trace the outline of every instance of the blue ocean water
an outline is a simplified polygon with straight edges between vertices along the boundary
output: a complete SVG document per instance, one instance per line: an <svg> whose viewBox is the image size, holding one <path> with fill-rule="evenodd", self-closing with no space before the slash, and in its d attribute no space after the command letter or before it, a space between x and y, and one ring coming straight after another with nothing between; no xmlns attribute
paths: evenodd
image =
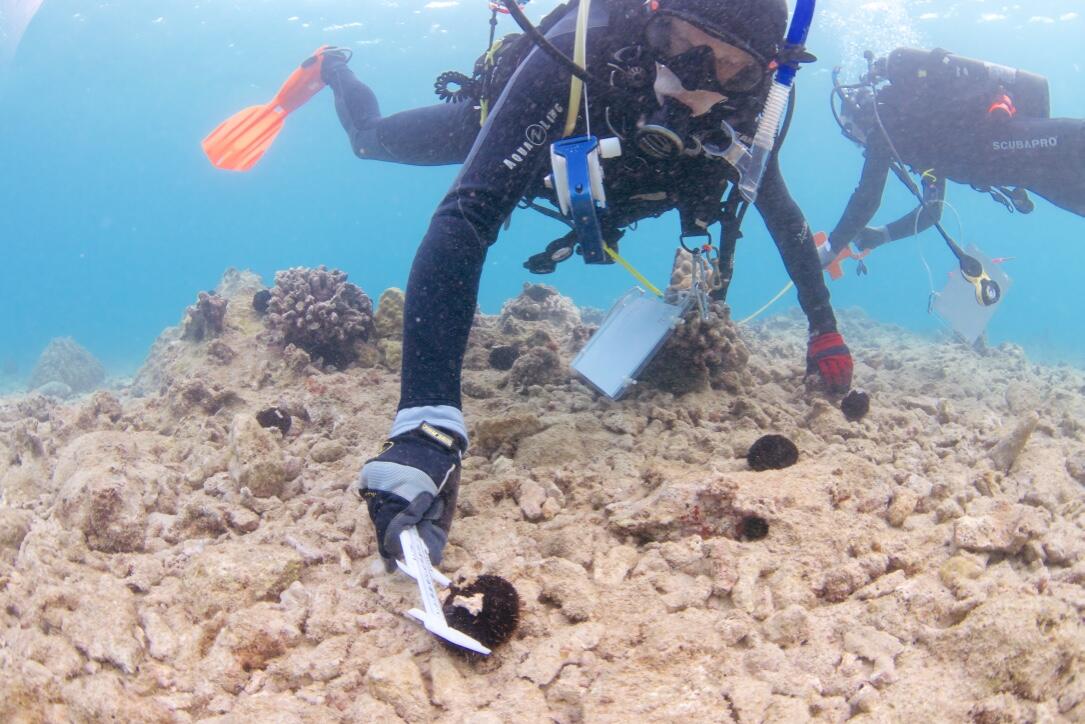
<svg viewBox="0 0 1085 724"><path fill-rule="evenodd" d="M259 167L244 175L212 169L198 141L226 117L245 106L268 101L296 64L323 43L353 48L352 68L378 93L385 113L433 103L432 78L445 69L467 70L485 46L489 13L484 0L200 0L45 0L14 57L0 72L0 363L26 372L52 337L72 335L118 373L133 372L162 328L175 323L199 290L212 288L227 267L251 268L270 282L277 268L322 264L343 269L374 298L386 287L404 285L414 250L456 169L403 167L357 160L350 152L327 90L295 114ZM1055 116L1085 117L1085 89L1080 52L1085 36L1085 7L1080 0L1043 0L1017 5L983 2L822 0L809 45L821 61L800 74L797 116L783 155L785 177L814 228L832 228L857 180L862 161L860 151L841 136L829 112L830 69L838 63L858 72L863 48L884 52L901 44L938 47L1048 75ZM953 186L949 199L961 216L962 238L996 257L1015 257L1004 266L1015 283L989 329L992 342L1012 340L1038 358L1085 364L1079 295L1085 264L1085 221L1039 200L1032 216L1011 216L984 196ZM870 275L832 283L837 308L860 307L877 319L920 330L936 330L940 323L926 312L930 285L919 251L929 261L935 286L941 287L952 261L934 232L878 251L869 259ZM520 265L562 231L560 225L521 211L488 257L480 305L491 313L532 278ZM760 307L788 281L783 266L758 216L749 214L730 300L738 318ZM589 268L573 260L545 280L583 304L605 307L633 282L620 268ZM669 216L642 225L623 242L623 253L652 279L665 282L677 236L677 218ZM890 185L879 224L912 208L903 190ZM554 0L533 0L527 11L536 20L554 5ZM772 311L796 304L791 292ZM514 31L512 20L502 19L502 31Z"/></svg>

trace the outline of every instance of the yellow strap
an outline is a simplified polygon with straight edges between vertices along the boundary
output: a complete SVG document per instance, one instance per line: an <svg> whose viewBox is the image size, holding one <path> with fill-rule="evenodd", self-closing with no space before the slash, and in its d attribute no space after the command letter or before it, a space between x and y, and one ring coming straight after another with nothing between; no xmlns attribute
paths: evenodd
<svg viewBox="0 0 1085 724"><path fill-rule="evenodd" d="M492 71L494 64L495 55L503 45L504 41L504 37L496 39L493 44L487 51L484 57L484 65L487 71ZM484 125L489 113L489 98L482 98L480 101L480 128Z"/></svg>
<svg viewBox="0 0 1085 724"><path fill-rule="evenodd" d="M591 0L581 0L578 8L578 12L574 44L574 63L582 69L586 69L586 45L589 13ZM573 75L570 84L570 92L564 134L565 138L571 136L575 129L579 113L583 91L583 80Z"/></svg>
<svg viewBox="0 0 1085 724"><path fill-rule="evenodd" d="M788 282L781 291L754 313L744 319L740 320L737 324L742 325L746 324L758 317L776 302L780 299L794 286L793 282Z"/></svg>
<svg viewBox="0 0 1085 724"><path fill-rule="evenodd" d="M495 39L494 43L488 50L485 55L484 64L489 67L492 68L494 64L494 59L496 54L503 45L505 39L504 37Z"/></svg>
<svg viewBox="0 0 1085 724"><path fill-rule="evenodd" d="M609 246L605 244L603 246L604 250L611 258L622 266L639 282L655 295L661 298L665 295L628 262Z"/></svg>

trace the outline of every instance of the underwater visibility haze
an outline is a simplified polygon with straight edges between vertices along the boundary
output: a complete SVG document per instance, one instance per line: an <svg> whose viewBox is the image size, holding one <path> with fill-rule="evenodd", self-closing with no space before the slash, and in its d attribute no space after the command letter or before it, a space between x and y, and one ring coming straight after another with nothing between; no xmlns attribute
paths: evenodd
<svg viewBox="0 0 1085 724"><path fill-rule="evenodd" d="M1085 721L1085 338L1081 317L1085 219L1039 196L1085 213L1084 77L1085 0L818 0L805 52L798 39L814 0L795 0L785 48L784 0L665 0L636 7L631 26L580 0L589 69L613 58L625 103L600 103L591 81L584 118L628 132L622 157L605 156L607 213L575 237L587 257L634 217L619 251L643 277L571 256L545 277L526 271L571 251L565 221L520 208L485 255L482 246L524 190L542 189L533 165L549 142L580 220L595 213L590 140L560 137L569 83L525 37L504 47L491 78L518 67L452 194L458 166L418 167L356 158L464 159L485 103L438 106L434 80L447 70L469 73L487 43L491 10L487 0L0 0L0 721L407 722ZM680 219L715 218L734 163L751 179L796 64L795 106L779 165L762 165L757 212L746 215L729 292L698 251L678 250ZM941 224L983 267L930 230L880 246L917 202L888 172L893 157L914 167L927 203L940 196L943 180L970 165L989 184L1027 184L1036 206L1008 185L1002 201L951 182ZM880 209L866 228L847 223L881 170L889 177ZM853 239L875 250L831 281L834 256ZM873 59L899 50L879 91L857 82ZM567 11L548 29L557 44L575 42L575 17ZM966 340L966 326L993 308L985 340ZM557 0L529 0L522 10L538 24ZM839 126L829 105L832 91L853 101ZM251 154L278 129L280 108L291 112L257 164ZM618 59L597 37L634 41ZM961 59L978 59L1041 75L1011 74ZM499 35L517 30L511 18L494 14Z"/></svg>
<svg viewBox="0 0 1085 724"><path fill-rule="evenodd" d="M72 0L39 3L6 1L0 61L0 244L5 262L1 270L0 351L7 368L26 371L51 337L72 336L119 374L135 371L154 338L201 289L212 289L226 267L251 268L270 282L276 269L323 264L344 270L367 292L405 285L407 270L433 210L457 168L420 168L356 160L339 126L328 89L297 111L261 163L247 175L220 171L207 164L198 142L221 120L242 107L268 101L290 70L322 43L352 48L351 68L376 91L385 114L435 102L432 79L445 69L469 70L486 43L489 12L483 1L369 0L80 2ZM1080 52L1085 31L1080 1L1048 0L1010 7L990 2L870 2L823 0L807 45L820 59L798 77L796 119L781 158L788 185L814 228L831 229L854 187L863 160L860 150L842 136L829 113L830 69L839 64L855 78L863 69L862 50L884 53L900 45L934 47L1039 73L1050 79L1053 116L1085 117L1085 90ZM1079 309L1085 221L1039 200L1031 216L1011 215L979 193L951 184L946 227L991 257L1004 257L1013 285L989 328L990 342L1014 341L1038 359L1085 361ZM871 274L858 279L851 271L831 288L835 308L860 307L876 319L921 331L942 327L927 311L930 286L922 258L930 264L935 287L940 288L953 261L933 230L879 250L866 261ZM520 210L489 255L480 298L483 311L494 312L527 281L551 283L581 304L606 308L634 281L622 270L565 263L552 277L532 278L520 264L564 232L558 224ZM740 244L730 302L738 320L757 309L788 280L760 219L752 215ZM671 213L626 235L622 252L651 279L665 282L677 236L677 218ZM912 207L906 192L891 180L877 223L884 223ZM525 7L535 21L555 4L548 0L534 0ZM771 311L780 312L796 302L791 291ZM500 33L516 30L510 18L501 17ZM27 27L15 51L19 25Z"/></svg>

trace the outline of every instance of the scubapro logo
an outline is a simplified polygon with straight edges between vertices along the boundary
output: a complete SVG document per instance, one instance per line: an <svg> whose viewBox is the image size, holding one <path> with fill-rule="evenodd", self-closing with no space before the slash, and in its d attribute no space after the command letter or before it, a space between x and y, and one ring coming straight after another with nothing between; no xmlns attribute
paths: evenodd
<svg viewBox="0 0 1085 724"><path fill-rule="evenodd" d="M1021 139L998 141L993 141L992 146L995 151L1014 151L1040 149L1058 148L1058 137L1053 136L1045 138Z"/></svg>
<svg viewBox="0 0 1085 724"><path fill-rule="evenodd" d="M510 155L503 160L503 164L510 170L516 169L531 153L534 149L546 144L548 133L564 109L561 103L556 103L546 114L543 118L525 129L524 140Z"/></svg>

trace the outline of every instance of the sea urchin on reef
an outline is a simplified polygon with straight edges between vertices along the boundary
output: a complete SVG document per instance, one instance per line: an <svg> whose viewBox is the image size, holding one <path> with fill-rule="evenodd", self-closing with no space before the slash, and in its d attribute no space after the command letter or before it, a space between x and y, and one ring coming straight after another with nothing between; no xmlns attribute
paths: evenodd
<svg viewBox="0 0 1085 724"><path fill-rule="evenodd" d="M741 540L758 541L767 537L769 530L769 523L765 518L755 515L746 515L739 521L738 528L738 535Z"/></svg>
<svg viewBox="0 0 1085 724"><path fill-rule="evenodd" d="M520 355L520 351L516 346L508 345L500 345L492 348L488 359L490 367L497 370L504 371L511 369L513 365Z"/></svg>
<svg viewBox="0 0 1085 724"><path fill-rule="evenodd" d="M747 454L747 460L751 469L758 471L783 469L792 466L798 461L799 453L798 449L794 443L782 435L770 434L760 438L751 446Z"/></svg>
<svg viewBox="0 0 1085 724"><path fill-rule="evenodd" d="M262 289L255 293L252 300L252 307L258 314L262 315L267 312L270 300L272 295L270 289Z"/></svg>
<svg viewBox="0 0 1085 724"><path fill-rule="evenodd" d="M862 420L870 410L870 398L869 394L862 390L854 389L845 396L841 402L841 408L847 420L852 422L856 422Z"/></svg>
<svg viewBox="0 0 1085 724"><path fill-rule="evenodd" d="M256 418L259 424L265 428L275 428L279 429L282 435L286 436L290 429L292 420L290 415L286 412L277 407L272 407L263 410L256 414Z"/></svg>
<svg viewBox="0 0 1085 724"><path fill-rule="evenodd" d="M468 635L491 649L509 640L519 624L520 603L518 593L511 583L505 579L495 575L482 575L463 586L453 585L443 603L443 612L449 626ZM452 644L444 642L449 649L459 654L470 655L468 651Z"/></svg>

